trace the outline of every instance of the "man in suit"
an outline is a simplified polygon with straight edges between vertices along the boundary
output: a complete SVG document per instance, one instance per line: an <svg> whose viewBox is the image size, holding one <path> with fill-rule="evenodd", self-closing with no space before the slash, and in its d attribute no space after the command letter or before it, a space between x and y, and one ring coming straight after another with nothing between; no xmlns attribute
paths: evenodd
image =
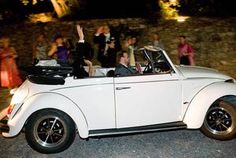
<svg viewBox="0 0 236 158"><path fill-rule="evenodd" d="M107 64L109 60L107 54L108 45L110 41L114 41L115 43L115 52L120 51L121 47L119 42L118 35L111 31L108 25L104 25L104 26L99 27L95 35L94 34L94 39L93 39L95 44L98 44L98 53L97 58L99 62L100 62L102 67L109 67L109 65Z"/></svg>
<svg viewBox="0 0 236 158"><path fill-rule="evenodd" d="M129 57L128 52L124 51L118 54L119 64L116 66L115 71L115 76L127 76L139 73L138 71L137 71L133 68L129 66Z"/></svg>

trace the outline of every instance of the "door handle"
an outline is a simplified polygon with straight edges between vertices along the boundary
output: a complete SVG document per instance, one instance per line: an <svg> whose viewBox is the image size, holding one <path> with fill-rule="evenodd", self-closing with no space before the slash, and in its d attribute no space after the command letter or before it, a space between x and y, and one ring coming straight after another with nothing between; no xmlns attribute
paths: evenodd
<svg viewBox="0 0 236 158"><path fill-rule="evenodd" d="M116 91L117 90L130 89L132 87L116 87Z"/></svg>

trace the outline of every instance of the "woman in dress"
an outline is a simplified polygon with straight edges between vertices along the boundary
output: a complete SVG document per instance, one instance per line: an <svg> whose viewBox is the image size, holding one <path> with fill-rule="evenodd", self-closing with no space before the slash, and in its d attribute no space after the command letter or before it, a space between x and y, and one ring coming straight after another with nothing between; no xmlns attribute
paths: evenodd
<svg viewBox="0 0 236 158"><path fill-rule="evenodd" d="M2 37L1 40L0 56L1 62L1 69L0 73L1 77L1 87L6 87L10 89L18 86L22 83L22 79L20 78L18 69L16 64L15 59L17 56L16 52L14 48L10 46L10 38L8 37Z"/></svg>

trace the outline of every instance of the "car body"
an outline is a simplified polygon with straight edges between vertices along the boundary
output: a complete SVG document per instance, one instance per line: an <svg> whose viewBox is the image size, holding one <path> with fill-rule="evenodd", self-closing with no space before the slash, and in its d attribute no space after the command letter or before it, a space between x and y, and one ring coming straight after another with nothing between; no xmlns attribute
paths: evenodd
<svg viewBox="0 0 236 158"><path fill-rule="evenodd" d="M83 78L75 78L69 69L59 69L56 73L52 73L54 69L42 74L33 75L29 75L28 79L15 91L11 103L8 123L9 131L2 134L6 137L12 137L18 134L25 128L26 139L31 147L36 150L43 153L51 153L60 152L68 148L74 140L76 131L82 139L91 137L132 133L149 132L176 129L199 129L208 136L215 139L225 140L234 138L236 131L236 108L235 104L236 92L236 85L234 79L213 69L193 66L174 65L171 61L167 54L163 49L150 46L145 46L136 53L138 61L142 66L143 73L129 76L107 76L108 72L113 71L115 68L103 68L97 67L95 76Z"/></svg>

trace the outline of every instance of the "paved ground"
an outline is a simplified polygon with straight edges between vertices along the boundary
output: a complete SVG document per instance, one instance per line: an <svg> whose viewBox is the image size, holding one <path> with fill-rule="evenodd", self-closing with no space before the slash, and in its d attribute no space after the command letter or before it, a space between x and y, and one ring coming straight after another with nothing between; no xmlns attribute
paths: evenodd
<svg viewBox="0 0 236 158"><path fill-rule="evenodd" d="M178 131L172 131L152 133L146 134L130 135L115 137L109 137L98 139L89 139L89 141L82 140L77 136L74 142L70 148L61 153L48 155L38 153L30 148L27 144L23 133L15 138L7 139L0 136L0 148L1 158L61 158L236 158L236 139L229 141L219 141L207 138L198 131L196 130L180 130Z"/></svg>
<svg viewBox="0 0 236 158"><path fill-rule="evenodd" d="M169 131L143 134L129 135L113 137L106 137L99 139L89 139L89 141L82 140L77 136L70 148L61 153L48 155L39 153L30 148L27 143L24 137L24 132L14 138L5 138L0 135L0 158L70 158L236 158L236 139L229 141L219 141L207 138L200 131L196 130L179 130L177 131ZM8 91L5 89L0 89L0 107L1 109L8 104L10 97L5 97L8 95Z"/></svg>

